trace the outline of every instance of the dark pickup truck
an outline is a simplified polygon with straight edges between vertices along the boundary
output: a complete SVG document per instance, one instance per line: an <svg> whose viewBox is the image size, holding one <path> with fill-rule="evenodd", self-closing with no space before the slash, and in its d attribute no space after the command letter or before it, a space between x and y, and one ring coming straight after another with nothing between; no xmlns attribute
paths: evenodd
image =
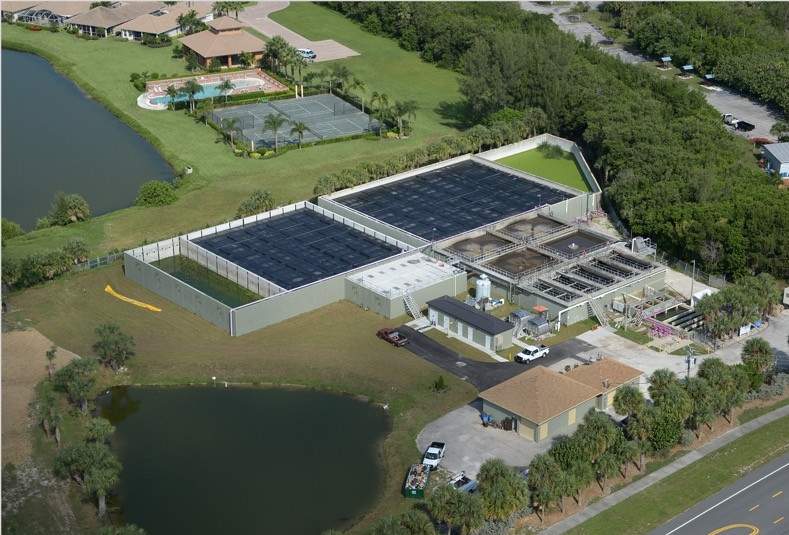
<svg viewBox="0 0 789 535"><path fill-rule="evenodd" d="M405 346L408 342L408 338L398 331L399 330L388 328L384 328L377 331L377 336L383 340L384 340L396 347L400 347Z"/></svg>

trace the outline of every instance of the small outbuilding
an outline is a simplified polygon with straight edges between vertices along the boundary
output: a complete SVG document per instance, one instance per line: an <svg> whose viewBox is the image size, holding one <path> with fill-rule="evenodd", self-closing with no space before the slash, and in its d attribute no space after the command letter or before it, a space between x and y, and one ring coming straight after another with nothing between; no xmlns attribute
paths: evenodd
<svg viewBox="0 0 789 535"><path fill-rule="evenodd" d="M196 54L199 64L207 68L213 60L217 60L223 67L232 67L240 64L240 56L244 53L251 53L255 64L261 60L265 49L264 41L252 35L245 30L245 25L236 19L228 16L222 16L208 23L209 29L204 31L187 36L180 40L184 48Z"/></svg>
<svg viewBox="0 0 789 535"><path fill-rule="evenodd" d="M766 169L775 173L783 178L789 178L789 142L777 143L763 145L763 154L766 164Z"/></svg>
<svg viewBox="0 0 789 535"><path fill-rule="evenodd" d="M559 373L542 366L535 367L480 393L483 404L483 412L498 421L510 420L513 429L526 439L537 442L572 433L589 410L607 411L612 405L616 391L624 385L638 386L643 372L613 359L604 359L588 365L582 365L565 374Z"/></svg>
<svg viewBox="0 0 789 535"><path fill-rule="evenodd" d="M498 351L512 347L514 325L473 307L454 298L445 295L427 302L428 308L428 320L439 329L471 345L479 346L488 351Z"/></svg>

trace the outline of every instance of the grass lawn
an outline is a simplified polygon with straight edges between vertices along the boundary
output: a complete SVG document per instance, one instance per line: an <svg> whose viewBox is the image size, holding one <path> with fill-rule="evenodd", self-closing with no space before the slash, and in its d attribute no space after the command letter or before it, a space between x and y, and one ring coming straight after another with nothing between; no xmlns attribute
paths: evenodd
<svg viewBox="0 0 789 535"><path fill-rule="evenodd" d="M497 163L539 176L548 180L583 191L591 191L583 177L575 158L571 153L567 152L560 158L550 158L538 149L533 149L497 160Z"/></svg>
<svg viewBox="0 0 789 535"><path fill-rule="evenodd" d="M759 407L755 407L744 410L739 416L738 419L739 424L744 424L767 413L780 408L789 404L789 398L785 398L773 403Z"/></svg>
<svg viewBox="0 0 789 535"><path fill-rule="evenodd" d="M340 302L242 337L231 337L200 318L125 278L118 264L110 267L70 275L42 286L8 296L11 320L28 319L32 325L55 343L83 355L91 354L95 327L102 322L113 321L136 340L136 354L130 361L128 374L115 377L119 384L207 384L214 375L221 381L261 384L294 384L365 396L375 402L388 403L392 421L392 431L382 445L381 458L385 468L383 492L368 519L394 513L412 506L400 493L404 470L419 458L414 438L426 423L473 399L477 393L474 388L401 348L395 348L377 338L374 333L381 327L398 325L396 320L387 320L347 302ZM120 293L162 308L162 313L154 313L115 299L102 290L107 283ZM447 393L435 394L430 384L442 373L449 387Z"/></svg>
<svg viewBox="0 0 789 535"><path fill-rule="evenodd" d="M269 189L279 204L309 198L319 176L365 161L377 161L423 145L455 131L438 112L439 102L459 100L456 74L425 63L414 53L403 51L391 40L366 33L353 23L326 9L309 4L296 4L283 11L280 15L301 14L297 30L307 34L330 30L333 37L348 44L362 55L344 61L354 74L367 82L369 91L386 91L395 100L416 100L419 104L413 135L407 140L355 140L291 151L280 157L264 161L235 157L212 129L196 122L183 112L143 110L136 105L137 91L129 82L130 73L144 71L172 74L185 72L184 61L171 58L171 48L149 48L133 43L106 39L95 41L82 40L66 33L32 32L21 27L5 24L2 28L2 47L33 49L51 61L56 67L146 136L177 171L190 164L195 170L194 176L179 190L179 200L171 206L151 208L132 207L101 216L84 223L35 231L9 241L3 251L9 258L60 247L70 238L81 237L88 243L91 255L101 255L113 249L122 249L157 240L232 218L240 202L255 189Z"/></svg>
<svg viewBox="0 0 789 535"><path fill-rule="evenodd" d="M644 333L628 329L620 328L616 330L616 334L620 336L638 344L643 345L648 344L652 339L651 337Z"/></svg>
<svg viewBox="0 0 789 535"><path fill-rule="evenodd" d="M485 353L453 337L449 337L437 329L426 330L424 334L452 350L469 359L484 362L496 362L493 358Z"/></svg>
<svg viewBox="0 0 789 535"><path fill-rule="evenodd" d="M784 453L789 450L789 417L784 417L738 439L641 492L606 510L567 533L571 535L606 535L611 533L611 526L616 526L618 534L637 535L647 533L685 510L691 505L719 491L743 476L747 472Z"/></svg>
<svg viewBox="0 0 789 535"><path fill-rule="evenodd" d="M599 322L593 318L589 318L587 319L568 326L562 326L559 332L539 342L550 347L578 336L599 326Z"/></svg>
<svg viewBox="0 0 789 535"><path fill-rule="evenodd" d="M694 355L702 355L709 354L710 350L706 347L700 344L694 342L689 345L692 347ZM674 351L669 354L679 356L683 356L687 355L687 345Z"/></svg>

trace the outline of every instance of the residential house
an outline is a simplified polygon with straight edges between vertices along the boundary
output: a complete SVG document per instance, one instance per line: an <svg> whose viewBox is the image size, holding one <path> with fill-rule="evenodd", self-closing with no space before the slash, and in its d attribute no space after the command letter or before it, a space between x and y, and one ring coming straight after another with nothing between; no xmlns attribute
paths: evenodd
<svg viewBox="0 0 789 535"><path fill-rule="evenodd" d="M99 6L65 20L67 25L77 29L79 33L92 36L103 37L114 35L117 27L124 23L141 16L155 12L164 8L166 4L162 2L119 2L110 7Z"/></svg>
<svg viewBox="0 0 789 535"><path fill-rule="evenodd" d="M144 36L156 37L163 36L175 37L183 33L178 23L179 17L193 10L195 11L197 19L205 23L213 21L212 2L181 2L171 6L166 6L152 13L144 14L120 25L115 30L121 37L131 40L142 40Z"/></svg>
<svg viewBox="0 0 789 535"><path fill-rule="evenodd" d="M38 3L22 12L18 16L18 21L33 24L44 26L55 24L59 26L64 24L66 20L79 14L90 10L91 1L48 1Z"/></svg>
<svg viewBox="0 0 789 535"><path fill-rule="evenodd" d="M779 176L783 178L785 183L789 177L789 142L777 143L763 145L763 154L766 164L766 169L775 173Z"/></svg>

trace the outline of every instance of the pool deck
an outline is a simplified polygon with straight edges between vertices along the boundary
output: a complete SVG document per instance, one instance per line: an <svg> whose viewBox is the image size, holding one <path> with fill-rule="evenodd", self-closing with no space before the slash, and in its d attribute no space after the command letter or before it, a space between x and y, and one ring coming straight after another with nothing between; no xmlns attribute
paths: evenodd
<svg viewBox="0 0 789 535"><path fill-rule="evenodd" d="M220 83L226 80L246 80L255 79L261 82L252 86L235 88L228 94L236 95L245 93L262 91L269 93L285 91L289 88L259 68L227 73L217 73L169 79L149 81L146 84L146 92L140 95L137 100L137 104L142 108L152 110L167 110L168 104L155 104L151 100L166 96L166 90L170 85L177 89L182 87L190 80L194 80L203 85Z"/></svg>

